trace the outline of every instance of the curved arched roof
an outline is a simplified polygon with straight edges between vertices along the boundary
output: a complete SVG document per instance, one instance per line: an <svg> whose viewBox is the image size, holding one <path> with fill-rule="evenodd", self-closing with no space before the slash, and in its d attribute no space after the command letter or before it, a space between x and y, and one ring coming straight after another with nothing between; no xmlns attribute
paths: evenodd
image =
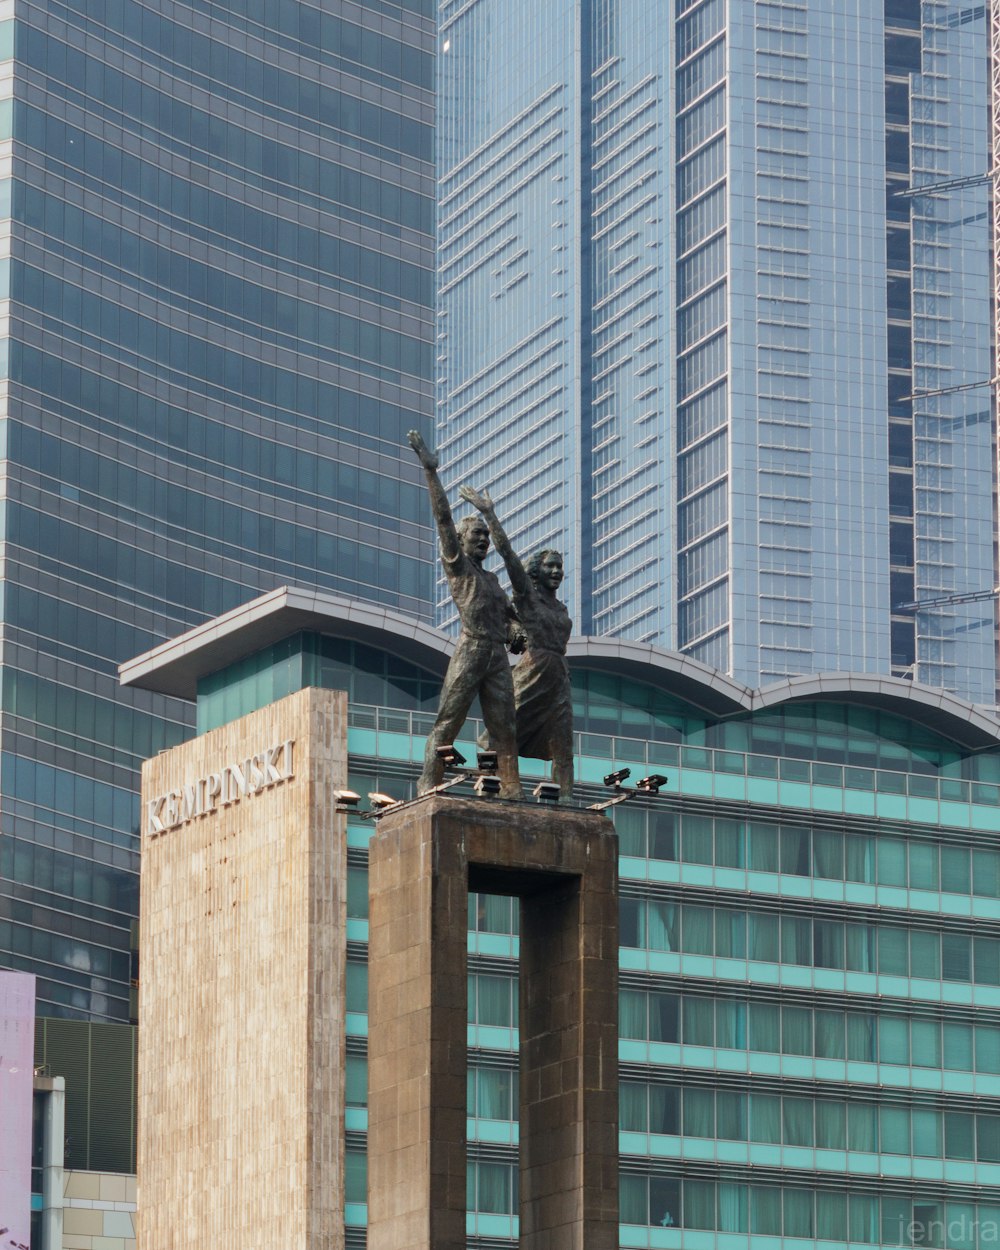
<svg viewBox="0 0 1000 1250"><path fill-rule="evenodd" d="M378 605L323 592L283 586L186 632L119 667L120 683L194 701L199 680L302 630L324 632L377 647L443 676L455 642L440 631L414 618Z"/></svg>
<svg viewBox="0 0 1000 1250"><path fill-rule="evenodd" d="M1000 721L975 706L943 690L896 678L862 673L826 673L791 678L754 692L753 711L766 709L797 701L820 701L875 707L912 720L973 751L1000 746Z"/></svg>
<svg viewBox="0 0 1000 1250"><path fill-rule="evenodd" d="M829 673L793 677L756 691L689 657L648 644L631 643L623 640L586 636L571 639L567 654L571 664L613 672L660 686L721 719L741 713L752 713L799 701L820 701L874 707L905 717L972 751L1000 747L1000 721L976 706L945 691L898 678L860 673Z"/></svg>
<svg viewBox="0 0 1000 1250"><path fill-rule="evenodd" d="M567 655L570 665L614 673L639 681L663 687L700 710L720 718L751 710L752 692L749 688L693 658L648 644L597 636L573 636L568 644Z"/></svg>
<svg viewBox="0 0 1000 1250"><path fill-rule="evenodd" d="M566 652L570 665L613 673L663 688L709 716L722 720L805 700L861 705L883 709L927 727L963 748L973 751L1000 747L1000 720L952 694L897 678L857 673L831 673L794 677L756 691L687 656L648 644L608 637L578 636L571 638ZM301 630L312 630L377 646L443 677L455 640L415 618L381 606L317 591L283 586L198 627L120 666L121 683L189 700L195 699L198 680Z"/></svg>

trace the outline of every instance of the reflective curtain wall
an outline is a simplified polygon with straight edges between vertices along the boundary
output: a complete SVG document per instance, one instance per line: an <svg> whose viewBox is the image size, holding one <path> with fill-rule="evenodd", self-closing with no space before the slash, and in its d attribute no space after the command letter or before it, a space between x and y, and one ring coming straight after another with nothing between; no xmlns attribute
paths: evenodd
<svg viewBox="0 0 1000 1250"><path fill-rule="evenodd" d="M0 27L13 101L0 102L0 141L7 155L0 207L10 230L9 313L3 345L5 399L0 428L5 473L0 842L0 961L37 973L40 1012L120 1020L129 1018L130 938L137 891L137 771L140 761L185 734L192 710L178 702L118 689L116 665L193 625L284 583L321 587L429 616L433 555L419 468L402 440L414 424L431 432L433 297L433 13L425 1L314 4L291 0L165 6L149 0L18 0L15 20Z"/></svg>
<svg viewBox="0 0 1000 1250"><path fill-rule="evenodd" d="M993 590L994 467L990 379L989 228L986 211L987 109L985 8L938 0L753 0L670 0L569 0L532 8L451 0L440 7L439 82L441 109L437 372L439 439L455 458L451 478L489 483L520 551L551 544L567 554L566 594L579 629L675 647L754 686L804 672L892 672L995 705L994 602L951 603L951 596ZM439 620L450 621L450 607L439 583Z"/></svg>

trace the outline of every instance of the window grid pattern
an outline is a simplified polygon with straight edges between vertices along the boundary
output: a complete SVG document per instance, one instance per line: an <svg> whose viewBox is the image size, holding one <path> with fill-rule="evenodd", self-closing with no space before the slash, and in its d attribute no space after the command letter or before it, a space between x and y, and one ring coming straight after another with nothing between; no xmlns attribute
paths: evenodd
<svg viewBox="0 0 1000 1250"><path fill-rule="evenodd" d="M580 304L577 249L578 209L575 202L579 160L570 109L582 74L575 46L573 5L566 0L543 6L503 0L480 0L477 4L442 11L437 68L440 105L438 132L438 309L435 354L438 425L443 481L453 498L460 483L488 484L513 546L524 556L543 546L560 550L571 573L567 586L578 622L581 559L577 481L583 465L575 382L580 351L575 345ZM439 623L452 630L458 627L446 582L439 569L436 598Z"/></svg>
<svg viewBox="0 0 1000 1250"><path fill-rule="evenodd" d="M423 0L386 10L292 3L215 5L209 24L201 6L26 2L0 32L8 98L0 104L0 136L14 143L0 197L10 257L0 262L0 289L10 305L0 356L6 391L3 631L10 643L3 670L0 963L37 973L40 1012L121 1023L134 1015L132 927L137 911L139 763L191 732L191 708L177 701L121 689L116 665L193 625L283 583L322 588L427 616L431 584L431 536L405 431L432 418L433 226L433 14Z"/></svg>
<svg viewBox="0 0 1000 1250"><path fill-rule="evenodd" d="M896 791L984 801L978 812L1000 808L998 752L961 753L929 729L871 709L809 703L714 723L682 700L626 679L593 671L574 680L584 766L592 758L622 760L614 734L631 727L635 742L673 752L671 768L760 770L769 757L773 775L803 786L796 809L737 811L733 806L672 793L623 805L614 812L622 849L622 939L619 999L623 1245L680 1248L687 1229L826 1240L842 1229L860 1244L933 1244L935 1219L990 1219L1000 1178L1000 832L986 823L963 828L836 816L813 787L891 784ZM514 1245L516 1222L517 905L508 898L474 895L469 902L469 1073L467 1122L470 1174L469 1238ZM369 825L352 821L349 907L354 925L364 924L363 856ZM353 708L355 724L404 731L388 709ZM966 1225L954 1245L987 1245L985 1227ZM357 1009L364 1007L364 983L352 960L348 986ZM415 733L428 714L412 710L398 714ZM363 1018L352 1014L350 1046L359 1044ZM352 773L351 785L361 793L375 784ZM931 1230L922 1240L900 1216ZM746 753L769 743L772 757Z"/></svg>
<svg viewBox="0 0 1000 1250"><path fill-rule="evenodd" d="M592 632L641 638L658 637L666 625L659 591L664 505L662 404L666 389L666 339L662 285L664 198L664 99L654 49L644 48L638 5L607 5L615 18L596 34L609 42L595 46L594 106L590 140L592 179L590 242L593 283L591 354L593 444L591 473L593 566Z"/></svg>
<svg viewBox="0 0 1000 1250"><path fill-rule="evenodd" d="M893 925L891 912L880 923L842 921L785 910L780 915L771 911L675 902L671 899L623 896L620 902L621 946L680 956L657 970L684 973L690 965L685 956L768 963L868 974L910 982L900 990L892 983L880 982L880 992L926 997L931 983L942 981L1000 987L1000 937ZM717 969L718 976L729 976L729 970Z"/></svg>
<svg viewBox="0 0 1000 1250"><path fill-rule="evenodd" d="M787 1146L812 1150L847 1151L1000 1164L1000 1115L959 1110L944 1112L932 1106L881 1104L852 1094L851 1098L814 1097L792 1092L780 1094L622 1080L619 1091L619 1119L622 1132Z"/></svg>
<svg viewBox="0 0 1000 1250"><path fill-rule="evenodd" d="M655 989L630 988L633 974L623 972L619 1016L623 1059L651 1064L682 1059L684 1046L746 1052L748 1056L772 1055L843 1063L936 1069L951 1073L1000 1075L1000 1026L996 1023L978 1023L943 1015L925 1003L918 1014L908 1014L883 1001L875 1008L844 1004L843 996L827 995L821 1005L792 1005ZM862 1092L876 1081L877 1068L870 1066L856 1080ZM802 1076L819 1076L820 1067L802 1069ZM681 1045L681 1051L658 1049L663 1045ZM634 1042L651 1044L648 1048L632 1046ZM838 1070L841 1077L847 1073L842 1065ZM761 1071L759 1057L754 1070ZM829 1066L821 1070L829 1077Z"/></svg>
<svg viewBox="0 0 1000 1250"><path fill-rule="evenodd" d="M781 874L896 889L1000 900L1000 851L988 844L970 846L967 839L948 841L803 826L767 820L743 820L733 817L632 807L615 815L622 857L742 870L758 873ZM623 865L623 876L630 876L630 865ZM911 907L919 907L918 900L910 898Z"/></svg>
<svg viewBox="0 0 1000 1250"><path fill-rule="evenodd" d="M680 1229L716 1230L723 1233L822 1240L828 1242L886 1246L924 1245L969 1250L992 1245L1000 1228L1000 1206L970 1201L947 1201L933 1197L877 1196L787 1185L778 1175L772 1185L753 1185L686 1179L642 1172L622 1176L620 1193L623 1225L650 1226L653 1239L637 1243L656 1247L681 1246Z"/></svg>
<svg viewBox="0 0 1000 1250"><path fill-rule="evenodd" d="M984 184L911 199L914 593L915 602L992 588L995 584L993 538L994 482L991 456L996 434L988 384L992 368L990 283L981 258L989 252L988 188ZM981 105L987 91L987 62L981 51L987 41L985 8L969 9L970 20L954 23L954 6L939 0L922 0L921 11L921 64L911 87L909 153L911 186L934 184L980 172L989 165L986 125ZM916 679L953 690L974 702L993 704L996 698L994 622L995 603L988 601L921 609L916 612Z"/></svg>
<svg viewBox="0 0 1000 1250"><path fill-rule="evenodd" d="M787 547L809 550L812 494L810 440L797 435L809 425L809 404L802 385L812 365L808 349L811 308L807 257L810 249L809 110L804 89L809 69L810 44L806 16L797 5L759 5L756 35L756 79L762 98L756 136L759 165L756 190L757 255L760 278L757 291L759 520L760 524L760 644L772 670L784 666L774 658L783 645L792 648L786 671L796 671L801 653L812 650L812 574L789 569L783 553Z"/></svg>
<svg viewBox="0 0 1000 1250"><path fill-rule="evenodd" d="M911 677L916 656L914 615L899 606L914 601L914 530L913 389L911 201L905 194L911 182L910 137L912 75L920 63L920 0L910 0L902 5L887 5L885 38L887 219L886 226L890 450L890 531L889 542L891 607L895 616L891 623L891 658L893 675Z"/></svg>
<svg viewBox="0 0 1000 1250"><path fill-rule="evenodd" d="M678 99L674 157L678 161L676 323L677 375L677 538L677 646L704 661L728 668L729 575L729 509L727 380L729 363L729 282L726 271L728 240L728 191L726 179L727 112L726 11L722 2L703 5L677 18L675 87ZM697 414L707 406L713 414L708 423Z"/></svg>
<svg viewBox="0 0 1000 1250"><path fill-rule="evenodd" d="M872 49L879 51L883 28L881 7L861 9L838 1L820 11L809 4L776 1L751 5L741 46L729 66L731 147L736 160L747 160L747 178L730 192L733 227L741 241L731 257L731 383L741 397L741 420L731 434L733 568L740 571L731 591L731 617L742 622L729 671L752 674L754 683L827 668L880 672L888 661L887 554L870 536L887 534L884 328L882 312L861 294L869 283L884 287L884 195L869 174L884 161L884 136L864 120L882 112L882 81L871 70ZM844 82L850 82L851 108L833 104ZM846 354L853 362L848 376L840 365Z"/></svg>

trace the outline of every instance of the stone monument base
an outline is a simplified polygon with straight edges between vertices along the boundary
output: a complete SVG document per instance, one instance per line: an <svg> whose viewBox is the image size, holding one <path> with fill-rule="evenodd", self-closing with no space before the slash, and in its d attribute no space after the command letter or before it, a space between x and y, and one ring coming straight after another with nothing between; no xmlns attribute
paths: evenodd
<svg viewBox="0 0 1000 1250"><path fill-rule="evenodd" d="M618 1244L618 936L617 839L611 822L598 813L548 805L431 795L383 816L370 846L368 1238L369 1250L466 1250L467 895L470 890L520 897L520 1244L523 1250L615 1250Z"/></svg>

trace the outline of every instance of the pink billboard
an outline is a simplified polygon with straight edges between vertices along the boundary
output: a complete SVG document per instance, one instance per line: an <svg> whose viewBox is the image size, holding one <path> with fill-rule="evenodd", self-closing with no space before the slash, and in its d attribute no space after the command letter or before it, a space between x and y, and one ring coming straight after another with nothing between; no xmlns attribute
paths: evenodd
<svg viewBox="0 0 1000 1250"><path fill-rule="evenodd" d="M30 1238L31 1158L35 983L34 975L0 970L0 1245L5 1250L14 1247L28 1249Z"/></svg>

